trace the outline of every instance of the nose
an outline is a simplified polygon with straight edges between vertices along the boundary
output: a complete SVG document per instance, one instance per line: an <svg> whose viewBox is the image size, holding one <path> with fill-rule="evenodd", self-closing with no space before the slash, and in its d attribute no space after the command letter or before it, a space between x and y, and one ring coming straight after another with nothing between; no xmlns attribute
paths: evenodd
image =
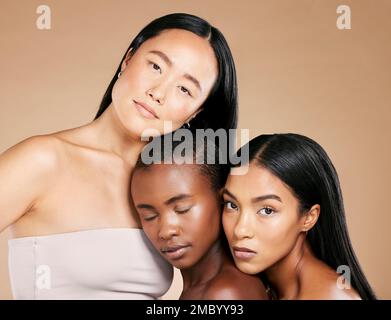
<svg viewBox="0 0 391 320"><path fill-rule="evenodd" d="M159 239L164 240L168 240L175 236L178 236L180 232L179 222L177 217L174 216L176 215L170 214L165 216L161 217L160 226L158 235Z"/></svg>
<svg viewBox="0 0 391 320"><path fill-rule="evenodd" d="M164 104L166 95L167 88L163 81L161 83L157 84L149 89L147 91L147 95L154 101L161 105Z"/></svg>
<svg viewBox="0 0 391 320"><path fill-rule="evenodd" d="M251 238L254 236L253 231L251 217L250 213L246 213L242 212L243 213L240 213L239 217L235 225L234 230L233 232L236 239L241 240L239 239Z"/></svg>

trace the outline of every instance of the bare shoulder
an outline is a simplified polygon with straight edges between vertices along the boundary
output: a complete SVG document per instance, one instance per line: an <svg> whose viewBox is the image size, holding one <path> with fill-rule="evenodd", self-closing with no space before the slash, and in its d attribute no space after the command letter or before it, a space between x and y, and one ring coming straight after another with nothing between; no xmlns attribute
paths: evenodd
<svg viewBox="0 0 391 320"><path fill-rule="evenodd" d="M14 223L26 213L35 208L38 200L42 198L55 182L57 182L58 174L61 172L59 164L60 153L61 147L57 140L49 136L37 136L26 139L10 148L0 155L0 212L1 216L0 223L0 231Z"/></svg>
<svg viewBox="0 0 391 320"><path fill-rule="evenodd" d="M14 164L19 166L23 165L24 169L53 170L58 167L61 153L61 141L55 137L50 135L44 135L40 136L33 136L22 141L2 153L0 157L2 162L5 162L12 166Z"/></svg>
<svg viewBox="0 0 391 320"><path fill-rule="evenodd" d="M243 273L234 266L226 267L211 281L208 287L204 298L208 300L264 300L268 299L264 285L258 276L254 275L248 275Z"/></svg>
<svg viewBox="0 0 391 320"><path fill-rule="evenodd" d="M302 294L300 295L300 299L307 300L361 300L361 298L357 292L351 286L346 283L345 279L341 279L342 275L340 275L330 268L328 267L319 269L316 276L311 277L306 280L307 284L302 288Z"/></svg>
<svg viewBox="0 0 391 320"><path fill-rule="evenodd" d="M301 295L300 299L305 300L361 300L361 298L356 291L352 288L341 288L334 282L325 282L320 286L318 286L312 290L306 293Z"/></svg>

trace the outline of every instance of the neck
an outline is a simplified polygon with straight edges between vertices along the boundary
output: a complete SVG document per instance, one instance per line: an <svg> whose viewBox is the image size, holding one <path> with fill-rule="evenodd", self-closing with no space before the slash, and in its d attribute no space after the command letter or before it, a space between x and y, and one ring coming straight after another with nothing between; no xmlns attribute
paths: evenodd
<svg viewBox="0 0 391 320"><path fill-rule="evenodd" d="M279 299L295 299L299 296L301 287L303 270L305 267L305 263L312 255L308 242L305 239L305 234L300 234L292 251L288 255L271 267L265 272L268 280L275 291Z"/></svg>
<svg viewBox="0 0 391 320"><path fill-rule="evenodd" d="M192 287L204 284L214 278L220 271L222 266L225 262L227 258L223 248L222 249L221 241L217 240L204 256L193 266L186 269L182 269L181 272L183 279L183 291L185 291Z"/></svg>
<svg viewBox="0 0 391 320"><path fill-rule="evenodd" d="M140 137L132 137L119 120L117 114L116 114L112 104L110 104L103 114L97 119L92 122L87 126L97 145L97 148L115 154L121 158L127 163L132 166L135 164L143 148L147 142L145 141L141 141Z"/></svg>

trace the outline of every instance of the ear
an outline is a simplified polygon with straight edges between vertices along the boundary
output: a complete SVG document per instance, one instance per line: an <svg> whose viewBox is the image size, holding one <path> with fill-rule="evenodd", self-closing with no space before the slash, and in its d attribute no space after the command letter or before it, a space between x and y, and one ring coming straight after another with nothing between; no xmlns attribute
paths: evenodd
<svg viewBox="0 0 391 320"><path fill-rule="evenodd" d="M304 215L304 219L302 227L302 231L305 232L306 232L313 228L313 227L316 223L319 217L320 213L320 205L318 204L314 204Z"/></svg>
<svg viewBox="0 0 391 320"><path fill-rule="evenodd" d="M133 48L130 48L127 53L124 60L123 61L121 65L121 71L123 72L127 65L130 59L133 55Z"/></svg>

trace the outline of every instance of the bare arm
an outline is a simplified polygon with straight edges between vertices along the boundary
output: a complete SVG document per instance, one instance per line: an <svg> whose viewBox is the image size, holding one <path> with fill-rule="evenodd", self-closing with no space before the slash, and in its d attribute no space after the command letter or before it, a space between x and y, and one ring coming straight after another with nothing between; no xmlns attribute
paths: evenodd
<svg viewBox="0 0 391 320"><path fill-rule="evenodd" d="M0 232L16 221L35 206L40 197L47 191L54 179L58 164L58 158L56 150L56 142L54 138L43 136L38 136L27 139L12 147L0 155Z"/></svg>

